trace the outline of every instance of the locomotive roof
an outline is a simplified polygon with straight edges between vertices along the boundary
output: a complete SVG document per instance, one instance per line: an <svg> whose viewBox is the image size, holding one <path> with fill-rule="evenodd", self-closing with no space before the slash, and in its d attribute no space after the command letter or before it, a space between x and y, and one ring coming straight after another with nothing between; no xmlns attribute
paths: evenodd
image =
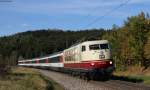
<svg viewBox="0 0 150 90"><path fill-rule="evenodd" d="M74 44L73 45L68 48L70 48L77 45L84 43L97 42L105 43L109 41L107 40L94 40L92 41L87 41L81 42Z"/></svg>

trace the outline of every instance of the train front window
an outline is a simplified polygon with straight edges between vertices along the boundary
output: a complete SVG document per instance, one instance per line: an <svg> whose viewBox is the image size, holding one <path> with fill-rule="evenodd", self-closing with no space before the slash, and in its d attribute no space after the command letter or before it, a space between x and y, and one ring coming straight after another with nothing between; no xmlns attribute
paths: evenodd
<svg viewBox="0 0 150 90"><path fill-rule="evenodd" d="M100 48L103 49L109 49L109 48L108 44L100 44Z"/></svg>
<svg viewBox="0 0 150 90"><path fill-rule="evenodd" d="M89 48L90 50L94 50L105 49L109 49L108 44L93 44L95 45L90 45Z"/></svg>
<svg viewBox="0 0 150 90"><path fill-rule="evenodd" d="M99 44L93 44L95 45L91 45L89 46L90 50L96 50L100 49L100 48Z"/></svg>

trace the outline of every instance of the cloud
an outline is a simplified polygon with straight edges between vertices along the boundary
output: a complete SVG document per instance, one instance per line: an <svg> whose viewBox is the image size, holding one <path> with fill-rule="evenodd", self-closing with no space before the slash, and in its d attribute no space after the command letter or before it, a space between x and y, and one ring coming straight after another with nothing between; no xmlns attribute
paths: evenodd
<svg viewBox="0 0 150 90"><path fill-rule="evenodd" d="M51 15L56 14L66 14L70 13L77 14L86 14L90 11L89 10L97 9L102 10L110 8L113 6L119 5L121 0L116 0L112 2L113 1L107 0L61 0L61 3L60 0L56 0L55 2L52 0L51 2L50 0L46 2L40 2L36 1L36 2L32 0L30 1L32 2L17 1L12 4L14 4L13 7L9 8L11 10L19 12L28 13L43 13Z"/></svg>
<svg viewBox="0 0 150 90"><path fill-rule="evenodd" d="M133 4L146 3L150 3L150 0L131 0L130 3Z"/></svg>
<svg viewBox="0 0 150 90"><path fill-rule="evenodd" d="M78 15L87 15L89 14L95 16L104 15L102 14L110 10L115 7L116 7L122 3L126 2L127 0L95 0L43 0L27 0L23 1L17 0L13 2L13 7L9 8L8 9L12 11L20 13L35 14L42 14L54 16L57 15L67 15L71 14ZM150 0L132 0L127 4L130 5L142 3L150 3ZM119 11L122 12L124 11Z"/></svg>
<svg viewBox="0 0 150 90"><path fill-rule="evenodd" d="M28 27L31 26L25 23L20 25L24 27Z"/></svg>
<svg viewBox="0 0 150 90"><path fill-rule="evenodd" d="M9 29L13 28L13 26L11 25L6 25L5 27Z"/></svg>

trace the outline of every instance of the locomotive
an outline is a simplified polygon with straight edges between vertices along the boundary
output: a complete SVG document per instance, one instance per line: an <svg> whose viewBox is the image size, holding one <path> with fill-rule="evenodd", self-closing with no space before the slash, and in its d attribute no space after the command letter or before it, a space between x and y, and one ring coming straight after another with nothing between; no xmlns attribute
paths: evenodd
<svg viewBox="0 0 150 90"><path fill-rule="evenodd" d="M27 60L22 60L18 61L18 65L21 66L35 67L47 69L68 73L74 75L81 76L85 77L89 79L94 79L111 76L112 72L113 72L114 68L112 60L111 49L108 41L106 40L98 40L94 41L87 41L80 43L74 45L69 48L64 50L60 52L55 53L47 56L36 58L31 59Z"/></svg>

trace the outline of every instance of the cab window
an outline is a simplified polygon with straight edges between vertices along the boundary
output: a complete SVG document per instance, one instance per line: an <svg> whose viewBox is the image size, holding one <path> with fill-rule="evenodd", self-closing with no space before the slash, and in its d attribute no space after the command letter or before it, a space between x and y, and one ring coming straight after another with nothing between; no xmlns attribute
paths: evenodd
<svg viewBox="0 0 150 90"><path fill-rule="evenodd" d="M89 46L90 50L96 50L100 49L100 48L99 44L93 44L95 45L91 45Z"/></svg>
<svg viewBox="0 0 150 90"><path fill-rule="evenodd" d="M100 44L100 48L103 49L109 49L109 48L108 44Z"/></svg>
<svg viewBox="0 0 150 90"><path fill-rule="evenodd" d="M90 50L94 50L105 49L109 49L109 48L108 44L93 44L95 45L90 45L89 48Z"/></svg>
<svg viewBox="0 0 150 90"><path fill-rule="evenodd" d="M86 46L82 46L82 52L86 51Z"/></svg>

